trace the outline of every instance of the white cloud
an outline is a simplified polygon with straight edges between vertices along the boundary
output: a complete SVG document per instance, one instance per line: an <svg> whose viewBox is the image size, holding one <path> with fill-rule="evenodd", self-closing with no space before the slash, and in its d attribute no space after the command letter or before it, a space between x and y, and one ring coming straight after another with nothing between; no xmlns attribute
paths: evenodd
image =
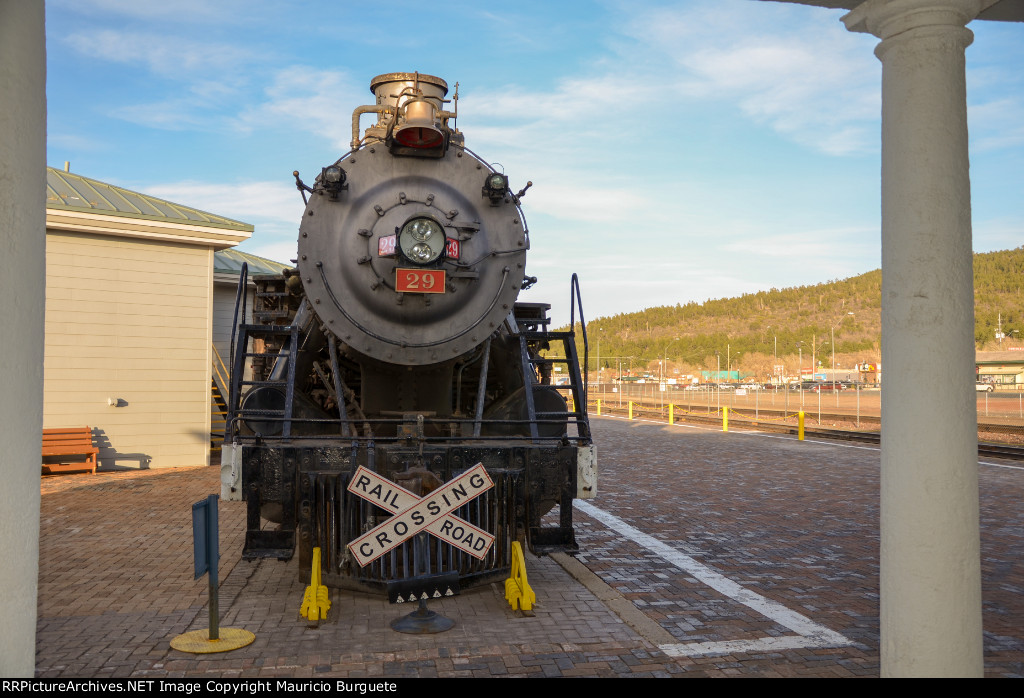
<svg viewBox="0 0 1024 698"><path fill-rule="evenodd" d="M997 218L973 221L973 248L975 252L985 252L1018 248L1024 245L1024 219L1007 216Z"/></svg>
<svg viewBox="0 0 1024 698"><path fill-rule="evenodd" d="M678 69L664 68L658 73L665 83L665 92L675 89L693 98L732 101L754 121L767 124L789 139L832 155L876 150L880 105L880 64L870 51L874 39L851 34L838 23L837 14L765 4L753 12L749 2L721 2L637 11L625 30L639 42L643 41L655 64L660 57Z"/></svg>
<svg viewBox="0 0 1024 698"><path fill-rule="evenodd" d="M542 172L536 173L539 184L529 189L524 199L524 203L532 214L549 216L557 220L584 223L601 223L603 227L620 225L624 222L635 218L637 211L650 210L655 204L641 189L612 184L592 173L585 170L546 175ZM589 183L587 179L599 179Z"/></svg>
<svg viewBox="0 0 1024 698"><path fill-rule="evenodd" d="M819 260L837 260L837 268L848 268L844 261L851 257L861 258L880 255L880 233L878 229L844 227L828 229L809 229L792 232L744 236L743 240L725 243L721 248L731 252L773 258L791 258L795 254L804 258Z"/></svg>
<svg viewBox="0 0 1024 698"><path fill-rule="evenodd" d="M298 227L304 207L300 194L294 187L278 182L260 182L224 183L184 181L136 188L144 193L254 225L254 231L251 239L239 245L241 250L286 264L296 256Z"/></svg>
<svg viewBox="0 0 1024 698"><path fill-rule="evenodd" d="M208 125L208 121L204 119L195 101L188 99L172 99L152 103L132 105L122 105L113 110L113 114L120 119L150 128L177 131Z"/></svg>
<svg viewBox="0 0 1024 698"><path fill-rule="evenodd" d="M212 83L208 76L217 75L219 81L229 80L241 66L257 58L253 52L234 44L190 40L172 35L105 29L96 31L75 33L63 39L75 50L91 58L132 65L141 64L162 77L180 80L202 76L199 83Z"/></svg>
<svg viewBox="0 0 1024 698"><path fill-rule="evenodd" d="M219 183L192 181L160 184L140 188L142 192L205 211L250 223L255 219L289 224L296 231L304 209L302 200L295 188L279 182L263 182Z"/></svg>
<svg viewBox="0 0 1024 698"><path fill-rule="evenodd" d="M182 22L205 23L212 21L224 21L243 16L245 12L251 11L252 2L241 0L220 0L213 2L206 0L161 0L157 2L133 0L48 0L47 5L60 8L70 8L77 12L93 15L109 15L140 20L182 23Z"/></svg>
<svg viewBox="0 0 1024 698"><path fill-rule="evenodd" d="M976 151L989 151L1024 145L1024 102L1017 96L995 99L968 107L968 118L972 149Z"/></svg>
<svg viewBox="0 0 1024 698"><path fill-rule="evenodd" d="M219 130L223 128L222 110L233 110L250 78L249 67L262 59L249 49L238 45L202 40L185 39L172 34L105 29L96 31L75 33L65 37L64 42L85 59L105 63L115 63L146 70L146 83L153 89L126 90L110 102L103 105L112 117L152 128L166 130Z"/></svg>
<svg viewBox="0 0 1024 698"><path fill-rule="evenodd" d="M47 136L48 148L52 150L59 150L63 149L68 151L93 152L101 151L107 148L108 144L91 136L82 135L74 133L48 131Z"/></svg>
<svg viewBox="0 0 1024 698"><path fill-rule="evenodd" d="M293 260L297 259L297 244L295 241L265 242L261 240L252 240L240 245L240 249L251 254L252 254L285 264L293 264Z"/></svg>
<svg viewBox="0 0 1024 698"><path fill-rule="evenodd" d="M301 129L325 139L343 152L348 151L351 138L351 115L355 107L372 101L372 96L366 92L365 83L355 81L344 71L319 70L303 66L291 66L275 73L264 91L264 99L253 107L244 109L234 121L236 127L245 130L272 128ZM368 125L371 115L363 116L362 127Z"/></svg>

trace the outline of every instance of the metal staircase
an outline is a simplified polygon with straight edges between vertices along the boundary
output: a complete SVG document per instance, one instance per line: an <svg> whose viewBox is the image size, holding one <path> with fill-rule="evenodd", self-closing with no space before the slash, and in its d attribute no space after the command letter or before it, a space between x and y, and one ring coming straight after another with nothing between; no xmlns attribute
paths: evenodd
<svg viewBox="0 0 1024 698"><path fill-rule="evenodd" d="M211 404L210 443L211 455L216 455L220 453L227 421L229 389L230 382L227 368L215 345L211 348L213 355L211 385Z"/></svg>

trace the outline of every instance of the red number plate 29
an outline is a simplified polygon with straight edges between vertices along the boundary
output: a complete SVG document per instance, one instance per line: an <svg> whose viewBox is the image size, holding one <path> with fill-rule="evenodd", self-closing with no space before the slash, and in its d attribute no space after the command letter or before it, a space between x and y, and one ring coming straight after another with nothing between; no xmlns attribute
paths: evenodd
<svg viewBox="0 0 1024 698"><path fill-rule="evenodd" d="M396 283L395 288L397 292L420 293L445 293L445 270L433 270L402 268L396 268Z"/></svg>

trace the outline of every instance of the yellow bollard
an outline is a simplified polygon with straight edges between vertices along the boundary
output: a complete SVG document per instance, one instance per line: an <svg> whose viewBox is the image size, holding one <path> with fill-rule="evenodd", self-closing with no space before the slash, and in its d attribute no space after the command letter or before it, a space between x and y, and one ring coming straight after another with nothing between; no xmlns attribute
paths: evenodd
<svg viewBox="0 0 1024 698"><path fill-rule="evenodd" d="M310 585L306 588L303 601L300 610L300 615L310 620L316 621L325 619L331 605L327 587L321 584L321 552L319 547L314 547L313 552L311 579Z"/></svg>
<svg viewBox="0 0 1024 698"><path fill-rule="evenodd" d="M723 432L728 432L728 410L729 410L728 406L724 406L723 409L723 429L722 427Z"/></svg>
<svg viewBox="0 0 1024 698"><path fill-rule="evenodd" d="M518 609L531 616L532 606L536 601L536 595L528 583L524 558L519 541L513 541L512 546L511 576L505 582L505 597L513 610Z"/></svg>
<svg viewBox="0 0 1024 698"><path fill-rule="evenodd" d="M674 425L674 405L671 403L669 403L668 421L669 425Z"/></svg>
<svg viewBox="0 0 1024 698"><path fill-rule="evenodd" d="M597 416L601 416L601 399L597 399L597 408L596 412Z"/></svg>
<svg viewBox="0 0 1024 698"><path fill-rule="evenodd" d="M798 440L804 440L805 420L805 414L802 410L798 412Z"/></svg>
<svg viewBox="0 0 1024 698"><path fill-rule="evenodd" d="M632 401L628 401L628 419L631 420L633 419L633 405Z"/></svg>

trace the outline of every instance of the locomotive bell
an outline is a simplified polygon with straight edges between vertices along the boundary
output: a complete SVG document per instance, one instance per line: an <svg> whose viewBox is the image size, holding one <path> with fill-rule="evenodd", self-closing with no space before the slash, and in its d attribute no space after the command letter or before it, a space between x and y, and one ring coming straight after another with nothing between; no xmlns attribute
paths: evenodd
<svg viewBox="0 0 1024 698"><path fill-rule="evenodd" d="M419 73L396 72L379 75L371 80L370 89L375 96L377 105L396 109L406 103L406 96L418 97L431 102L436 110L441 109L444 98L448 91L448 86L446 81L438 77Z"/></svg>
<svg viewBox="0 0 1024 698"><path fill-rule="evenodd" d="M448 90L447 82L435 76L416 73L388 73L374 78L371 82L371 90L375 95L378 109L385 108L380 113L383 120L387 114L393 114L394 122L390 134L392 152L396 154L413 155L428 157L441 157L447 145L447 128L442 124L444 98ZM385 124L378 122L378 129Z"/></svg>
<svg viewBox="0 0 1024 698"><path fill-rule="evenodd" d="M416 100L407 104L404 109L405 119L394 131L394 138L403 145L416 148L432 148L442 145L444 140L444 135L434 107L428 100Z"/></svg>

